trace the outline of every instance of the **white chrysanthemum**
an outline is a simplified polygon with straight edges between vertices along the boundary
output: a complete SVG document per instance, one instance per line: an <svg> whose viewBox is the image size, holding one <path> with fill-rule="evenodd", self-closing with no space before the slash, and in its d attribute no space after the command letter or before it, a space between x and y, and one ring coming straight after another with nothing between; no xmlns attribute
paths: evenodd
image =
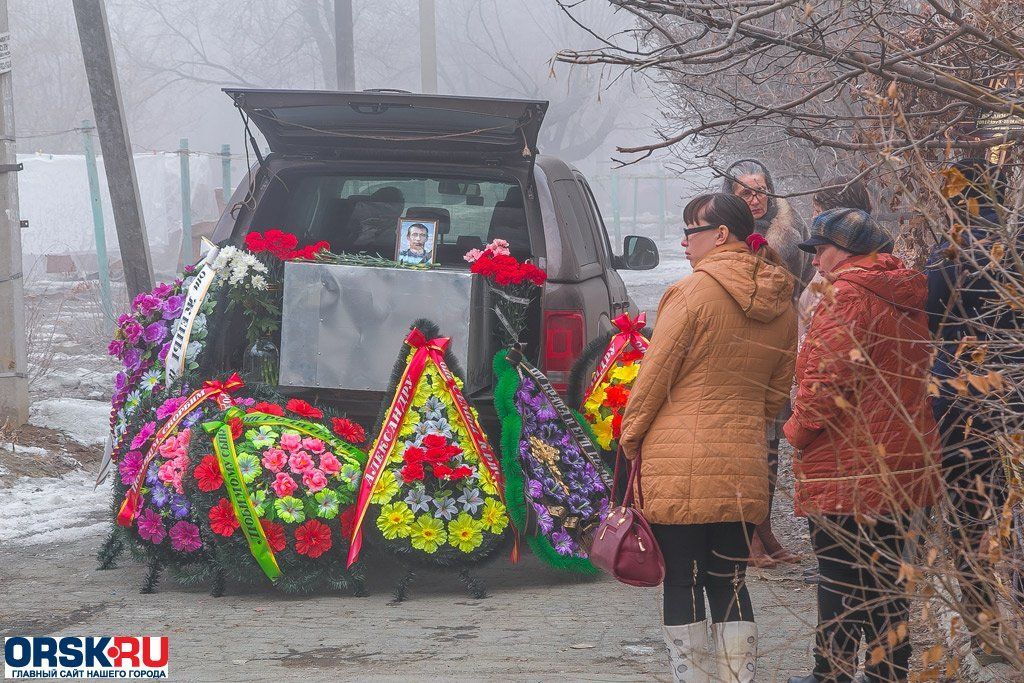
<svg viewBox="0 0 1024 683"><path fill-rule="evenodd" d="M251 287L258 291L263 291L267 289L268 283L266 279L261 275L254 275L251 279Z"/></svg>

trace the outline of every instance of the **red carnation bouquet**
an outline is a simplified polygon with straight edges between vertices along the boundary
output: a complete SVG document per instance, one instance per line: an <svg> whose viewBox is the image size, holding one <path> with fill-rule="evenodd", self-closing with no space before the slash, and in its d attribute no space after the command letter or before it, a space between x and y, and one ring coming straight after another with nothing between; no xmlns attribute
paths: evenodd
<svg viewBox="0 0 1024 683"><path fill-rule="evenodd" d="M546 282L547 273L529 262L520 262L510 254L508 241L495 239L482 250L474 249L464 254L464 259L471 264L471 272L480 275L488 281L494 297L494 311L498 321L497 332L502 346L511 347L517 344L526 325L528 307L537 291Z"/></svg>

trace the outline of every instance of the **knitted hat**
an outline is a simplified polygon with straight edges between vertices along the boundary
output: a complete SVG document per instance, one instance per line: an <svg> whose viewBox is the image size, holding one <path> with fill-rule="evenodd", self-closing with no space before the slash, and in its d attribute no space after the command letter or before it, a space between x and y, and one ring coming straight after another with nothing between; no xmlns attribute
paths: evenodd
<svg viewBox="0 0 1024 683"><path fill-rule="evenodd" d="M800 249L813 254L817 245L830 244L854 254L867 254L877 252L891 252L893 246L891 237L864 210L848 208L835 208L821 213L812 221L810 238L799 244Z"/></svg>

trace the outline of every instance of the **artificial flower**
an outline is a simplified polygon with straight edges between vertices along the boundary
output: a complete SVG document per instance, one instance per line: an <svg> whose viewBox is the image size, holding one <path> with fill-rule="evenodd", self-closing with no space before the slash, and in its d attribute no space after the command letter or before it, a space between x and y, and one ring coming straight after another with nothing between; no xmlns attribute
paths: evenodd
<svg viewBox="0 0 1024 683"><path fill-rule="evenodd" d="M609 450L613 436L612 421L611 417L600 420L592 424L592 429L598 444L605 450Z"/></svg>
<svg viewBox="0 0 1024 683"><path fill-rule="evenodd" d="M332 429L336 435L348 442L357 445L366 441L366 434L364 428L358 424L345 418L332 418Z"/></svg>
<svg viewBox="0 0 1024 683"><path fill-rule="evenodd" d="M162 508L166 506L170 500L171 494L170 490L168 488L158 481L157 483L150 485L149 494L151 502L158 507Z"/></svg>
<svg viewBox="0 0 1024 683"><path fill-rule="evenodd" d="M286 405L286 409L304 418L311 419L319 419L323 417L323 412L309 403L303 400L293 398L288 401Z"/></svg>
<svg viewBox="0 0 1024 683"><path fill-rule="evenodd" d="M623 383L628 384L634 382L639 370L639 364L635 363L630 363L632 364L618 366L611 370L609 374L612 379L619 383Z"/></svg>
<svg viewBox="0 0 1024 683"><path fill-rule="evenodd" d="M400 469L400 476L406 484L416 481L422 481L425 477L425 470L422 462L408 462Z"/></svg>
<svg viewBox="0 0 1024 683"><path fill-rule="evenodd" d="M310 493L315 493L327 486L328 482L324 473L320 469L312 468L304 471L302 478L303 484Z"/></svg>
<svg viewBox="0 0 1024 683"><path fill-rule="evenodd" d="M226 537L230 537L240 525L232 505L226 498L220 498L217 504L209 510L208 516L211 526L211 530L218 534Z"/></svg>
<svg viewBox="0 0 1024 683"><path fill-rule="evenodd" d="M477 509L485 502L481 496L478 488L470 488L468 487L463 489L463 495L458 498L457 502L463 505L463 510L476 515Z"/></svg>
<svg viewBox="0 0 1024 683"><path fill-rule="evenodd" d="M212 455L205 455L198 466L194 469L193 474L199 489L204 492L208 492L216 490L223 484L223 480L218 461L216 457Z"/></svg>
<svg viewBox="0 0 1024 683"><path fill-rule="evenodd" d="M483 540L483 523L473 519L468 513L464 512L448 525L448 542L463 552L468 553L480 546Z"/></svg>
<svg viewBox="0 0 1024 683"><path fill-rule="evenodd" d="M341 468L339 475L342 481L346 483L350 487L354 488L360 480L362 476L361 469L357 466L350 463L346 463Z"/></svg>
<svg viewBox="0 0 1024 683"><path fill-rule="evenodd" d="M448 478L453 481L454 481L466 478L472 475L473 469L466 465L460 465L452 470Z"/></svg>
<svg viewBox="0 0 1024 683"><path fill-rule="evenodd" d="M239 470L245 483L250 483L257 477L262 474L262 470L259 459L256 455L249 453L242 453L237 456L237 461Z"/></svg>
<svg viewBox="0 0 1024 683"><path fill-rule="evenodd" d="M173 494L170 503L170 508L174 517L177 519L182 519L188 515L190 508L190 504L187 497L182 494Z"/></svg>
<svg viewBox="0 0 1024 683"><path fill-rule="evenodd" d="M156 423L151 421L144 424L130 444L130 449L133 450L141 449L156 431Z"/></svg>
<svg viewBox="0 0 1024 683"><path fill-rule="evenodd" d="M304 438L302 441L302 448L313 454L319 454L325 451L325 447L324 443L322 440L315 438Z"/></svg>
<svg viewBox="0 0 1024 683"><path fill-rule="evenodd" d="M314 497L317 504L316 513L317 516L325 519L331 519L337 516L340 505L340 499L337 493L329 489L323 489L316 493Z"/></svg>
<svg viewBox="0 0 1024 683"><path fill-rule="evenodd" d="M151 508L146 507L142 512L137 519L137 527L139 535L144 539L156 544L161 543L166 536L166 531L163 525L162 516L157 512Z"/></svg>
<svg viewBox="0 0 1024 683"><path fill-rule="evenodd" d="M145 327L142 336L143 340L149 344L156 344L162 342L167 335L168 329L166 323L159 321L150 324Z"/></svg>
<svg viewBox="0 0 1024 683"><path fill-rule="evenodd" d="M376 523L385 538L389 540L409 537L411 532L411 525L414 520L413 510L404 502L395 502L382 507Z"/></svg>
<svg viewBox="0 0 1024 683"><path fill-rule="evenodd" d="M261 488L250 491L250 499L258 516L263 516L266 511L267 491Z"/></svg>
<svg viewBox="0 0 1024 683"><path fill-rule="evenodd" d="M416 549L432 554L448 539L442 522L426 514L419 516L411 526L410 531L411 545Z"/></svg>
<svg viewBox="0 0 1024 683"><path fill-rule="evenodd" d="M398 492L400 487L393 472L389 470L385 470L380 476L373 489L370 501L374 504L383 504L389 502Z"/></svg>
<svg viewBox="0 0 1024 683"><path fill-rule="evenodd" d="M560 555L572 555L575 551L575 545L569 534L564 530L559 530L551 535L551 541L554 548Z"/></svg>
<svg viewBox="0 0 1024 683"><path fill-rule="evenodd" d="M241 438L244 428L244 423L240 417L231 417L227 422L231 432L232 439L237 440Z"/></svg>
<svg viewBox="0 0 1024 683"><path fill-rule="evenodd" d="M280 447L288 451L293 452L297 450L301 447L301 435L297 432L290 430L284 430L280 438Z"/></svg>
<svg viewBox="0 0 1024 683"><path fill-rule="evenodd" d="M425 488L420 486L412 488L404 500L409 506L413 512L425 512L429 511L430 505L432 498L426 492Z"/></svg>
<svg viewBox="0 0 1024 683"><path fill-rule="evenodd" d="M257 402L246 410L247 413L255 413L257 412L282 417L284 416L284 409L275 404L266 402Z"/></svg>
<svg viewBox="0 0 1024 683"><path fill-rule="evenodd" d="M458 513L456 502L450 495L442 496L439 493L434 500L435 507L437 508L433 516L447 520L450 520L452 516Z"/></svg>
<svg viewBox="0 0 1024 683"><path fill-rule="evenodd" d="M606 400L604 403L607 407L614 408L624 407L628 401L630 390L629 386L622 384L615 384L610 386L606 390Z"/></svg>
<svg viewBox="0 0 1024 683"><path fill-rule="evenodd" d="M288 497L298 489L298 485L292 477L287 474L282 472L277 474L275 480L270 486L279 498Z"/></svg>
<svg viewBox="0 0 1024 683"><path fill-rule="evenodd" d="M284 527L274 522L264 519L259 519L269 546L273 552L279 552L285 549L287 542Z"/></svg>
<svg viewBox="0 0 1024 683"><path fill-rule="evenodd" d="M146 390L151 392L163 381L163 373L155 369L151 369L144 373L140 381L140 385Z"/></svg>
<svg viewBox="0 0 1024 683"><path fill-rule="evenodd" d="M314 467L314 461L307 452L301 450L293 452L289 459L289 467L292 472L298 474L304 473Z"/></svg>
<svg viewBox="0 0 1024 683"><path fill-rule="evenodd" d="M279 435L272 427L265 425L261 425L257 429L246 431L245 438L249 441L257 448L268 448L274 446Z"/></svg>
<svg viewBox="0 0 1024 683"><path fill-rule="evenodd" d="M319 457L320 468L326 475L334 475L338 474L341 468L341 463L333 453L324 451Z"/></svg>
<svg viewBox="0 0 1024 683"><path fill-rule="evenodd" d="M319 557L332 547L332 541L330 527L317 520L309 520L295 530L295 546L296 552L314 559Z"/></svg>
<svg viewBox="0 0 1024 683"><path fill-rule="evenodd" d="M281 471L287 464L288 460L288 456L283 450L276 448L268 448L264 453L261 462L268 470L276 473Z"/></svg>
<svg viewBox="0 0 1024 683"><path fill-rule="evenodd" d="M143 461L143 454L137 450L132 450L126 454L118 465L121 478L122 484L129 487L137 478L141 470Z"/></svg>
<svg viewBox="0 0 1024 683"><path fill-rule="evenodd" d="M193 552L199 549L202 544L200 537L198 525L182 520L175 523L171 528L169 534L173 549L182 552Z"/></svg>
<svg viewBox="0 0 1024 683"><path fill-rule="evenodd" d="M480 521L485 529L494 534L499 534L503 532L509 521L505 505L498 500L489 497L483 504L483 509Z"/></svg>
<svg viewBox="0 0 1024 683"><path fill-rule="evenodd" d="M298 523L305 520L305 514L304 507L301 500L291 496L280 497L274 504L275 511L280 519L286 522L293 523Z"/></svg>

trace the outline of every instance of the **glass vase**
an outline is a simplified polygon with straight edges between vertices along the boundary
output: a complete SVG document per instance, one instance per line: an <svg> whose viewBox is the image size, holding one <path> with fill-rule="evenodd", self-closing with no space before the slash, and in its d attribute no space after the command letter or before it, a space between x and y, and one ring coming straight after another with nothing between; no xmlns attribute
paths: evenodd
<svg viewBox="0 0 1024 683"><path fill-rule="evenodd" d="M278 382L280 358L278 348L269 337L261 337L245 350L243 361L243 374L247 383L260 383L271 386L276 386Z"/></svg>

